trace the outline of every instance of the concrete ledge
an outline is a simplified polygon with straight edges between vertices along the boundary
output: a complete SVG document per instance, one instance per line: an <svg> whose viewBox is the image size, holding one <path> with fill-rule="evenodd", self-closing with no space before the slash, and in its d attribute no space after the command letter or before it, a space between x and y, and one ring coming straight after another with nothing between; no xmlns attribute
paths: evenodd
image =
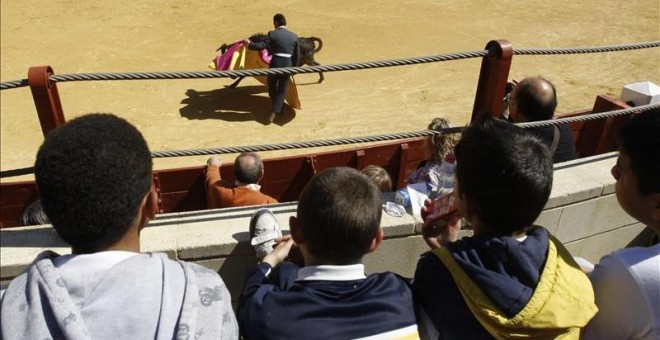
<svg viewBox="0 0 660 340"><path fill-rule="evenodd" d="M616 249L624 248L638 235L642 233L647 227L639 222L616 229L608 231L575 241L565 243L566 248L570 251L572 255L582 257L594 263L598 262L602 256L611 252Z"/></svg>
<svg viewBox="0 0 660 340"><path fill-rule="evenodd" d="M625 213L618 203L614 194L602 196L586 201L581 202L564 207L556 234L557 238L564 242L569 242L582 239L608 231L614 230L635 223L634 219Z"/></svg>
<svg viewBox="0 0 660 340"><path fill-rule="evenodd" d="M554 208L552 209L544 210L534 223L536 224L545 227L551 234L556 235L559 224L563 210L562 208Z"/></svg>
<svg viewBox="0 0 660 340"><path fill-rule="evenodd" d="M246 207L160 215L142 231L142 252L164 252L171 258L210 264L209 260L240 256L253 259L249 262L256 263L253 250L249 243L249 224L252 214L262 207ZM0 231L2 243L0 255L2 264L0 278L11 278L17 275L41 252L49 249L61 254L67 254L71 251L50 225L7 229ZM422 222L411 215L396 217L383 213L382 222L386 238L390 238L414 235L414 229ZM289 218L295 215L297 202L268 205L286 235L289 231Z"/></svg>
<svg viewBox="0 0 660 340"><path fill-rule="evenodd" d="M610 173L611 167L615 164L618 153L608 153L587 158L579 159L573 161L556 164L553 179L553 188L545 209L561 206L597 197L606 193L613 193L615 181Z"/></svg>
<svg viewBox="0 0 660 340"><path fill-rule="evenodd" d="M53 228L48 224L43 226L37 226L6 229L0 230L0 280L6 280L14 277L21 273L36 257L41 251L50 250L62 255L70 253L70 249L66 243L61 240Z"/></svg>
<svg viewBox="0 0 660 340"><path fill-rule="evenodd" d="M609 171L616 161L616 152L555 165L554 184L550 199L536 223L547 228L563 242L574 255L596 261L603 255L624 246L632 241L643 229L618 206L613 190L615 182ZM257 263L252 248L249 244L249 222L252 215L259 207L244 207L160 215L142 231L142 250L146 252L166 252L170 257L196 262L220 273L235 300L239 298L246 272ZM412 277L419 257L424 252L428 250L423 240L415 231L421 224L421 220L411 215L393 217L383 213L382 224L386 238L379 249L365 257L365 265L368 273L390 270L406 277ZM70 251L50 226L4 229L0 231L0 283L4 284L24 270L39 252L50 249L64 255ZM295 214L297 203L291 202L268 206L274 213L284 232L288 232L289 218ZM472 231L464 229L461 234L466 237Z"/></svg>

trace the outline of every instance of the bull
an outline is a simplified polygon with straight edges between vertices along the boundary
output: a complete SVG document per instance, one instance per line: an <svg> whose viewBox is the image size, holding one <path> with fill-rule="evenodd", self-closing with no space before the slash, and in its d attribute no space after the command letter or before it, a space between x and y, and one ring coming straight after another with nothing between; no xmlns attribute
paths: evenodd
<svg viewBox="0 0 660 340"><path fill-rule="evenodd" d="M317 37L298 37L298 43L300 56L299 61L297 66L309 65L310 66L319 66L320 64L314 60L314 55L319 52L320 52L323 46L323 43L321 39ZM249 40L253 42L263 42L266 38L266 34L258 33L249 37ZM222 44L216 51L223 53L231 46L227 44ZM244 77L240 77L229 86L231 88L235 88ZM319 72L319 78L318 83L322 83L324 80L323 72Z"/></svg>

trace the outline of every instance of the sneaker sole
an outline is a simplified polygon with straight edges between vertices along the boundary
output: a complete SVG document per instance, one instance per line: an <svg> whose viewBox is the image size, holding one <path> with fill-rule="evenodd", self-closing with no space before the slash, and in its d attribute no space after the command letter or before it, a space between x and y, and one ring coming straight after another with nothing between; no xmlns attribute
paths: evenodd
<svg viewBox="0 0 660 340"><path fill-rule="evenodd" d="M274 214L269 210L265 208L262 208L254 213L250 221L249 231L250 237L250 244L254 247L256 255L258 259L262 259L269 253L273 251L274 245L274 239L278 237L282 236L281 229L276 219ZM275 223L276 228L273 230L262 236L265 236L270 233L272 237L265 240L260 240L260 243L252 244L255 237L256 226L258 219L265 215L270 215ZM270 248L267 251L266 248Z"/></svg>
<svg viewBox="0 0 660 340"><path fill-rule="evenodd" d="M269 210L265 208L261 208L254 213L250 221L249 228L249 232L250 240L254 238L255 234L256 222L259 218L265 214L267 214L272 216L274 220L276 220L274 214Z"/></svg>

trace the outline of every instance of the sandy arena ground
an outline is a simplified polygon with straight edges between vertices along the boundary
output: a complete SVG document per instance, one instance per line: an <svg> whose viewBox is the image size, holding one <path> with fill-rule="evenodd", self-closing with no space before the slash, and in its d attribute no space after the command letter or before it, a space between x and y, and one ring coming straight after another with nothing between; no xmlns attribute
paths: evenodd
<svg viewBox="0 0 660 340"><path fill-rule="evenodd" d="M290 29L302 36L322 37L325 46L315 59L324 65L412 57L482 49L490 39L507 38L516 47L571 47L631 43L660 39L660 0L539 1L501 0L447 1L413 0L348 1L328 0L241 1L107 0L2 0L0 4L1 50L1 81L24 79L30 66L51 65L58 74L95 72L180 71L206 70L216 48L224 42L232 42L272 28L272 15L280 11L287 16ZM252 79L246 79L237 90L226 89L230 79L159 81L70 82L58 84L65 115L68 119L91 112L112 112L132 122L142 131L152 150L170 150L314 140L420 130L435 116L446 116L459 125L469 121L481 59L361 71L326 73L326 82L316 85L317 75L296 75L303 109L271 126L266 124L270 104L265 88ZM511 79L540 74L554 82L559 94L559 113L591 107L597 94L608 93L619 94L623 84L645 80L660 84L660 48L635 51L599 54L543 57L519 56L513 59ZM0 91L1 170L31 166L43 138L29 88ZM156 168L204 164L206 156L155 160ZM269 152L266 157L287 155L302 151Z"/></svg>

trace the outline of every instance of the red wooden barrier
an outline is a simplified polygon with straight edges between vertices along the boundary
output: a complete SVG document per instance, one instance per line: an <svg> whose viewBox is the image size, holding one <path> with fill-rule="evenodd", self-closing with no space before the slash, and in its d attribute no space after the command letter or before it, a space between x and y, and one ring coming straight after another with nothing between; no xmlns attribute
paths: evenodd
<svg viewBox="0 0 660 340"><path fill-rule="evenodd" d="M51 66L39 66L37 67L31 67L28 71L28 81L39 118L44 137L52 130L58 126L64 124L65 120L58 91L56 84L50 82L49 78L53 73Z"/></svg>
<svg viewBox="0 0 660 340"><path fill-rule="evenodd" d="M620 128L631 116L620 116L618 117L612 117L584 122L580 130L579 136L576 140L576 151L580 158L613 151L617 150L617 133ZM593 113L604 112L627 108L630 106L615 98L605 95L599 95L596 100L592 111Z"/></svg>
<svg viewBox="0 0 660 340"><path fill-rule="evenodd" d="M471 122L475 121L479 115L488 113L495 117L499 116L502 109L503 100L513 54L513 48L510 42L506 40L492 40L486 45L486 49L490 52L482 60L479 78L477 87L472 115Z"/></svg>

